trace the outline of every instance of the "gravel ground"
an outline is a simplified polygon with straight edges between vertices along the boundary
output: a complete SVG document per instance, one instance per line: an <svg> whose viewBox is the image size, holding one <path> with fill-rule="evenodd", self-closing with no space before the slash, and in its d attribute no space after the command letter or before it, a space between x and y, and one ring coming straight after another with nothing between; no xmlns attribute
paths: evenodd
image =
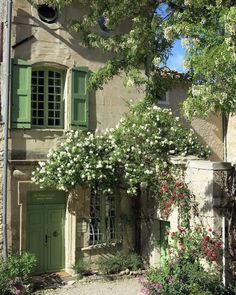
<svg viewBox="0 0 236 295"><path fill-rule="evenodd" d="M131 279L122 279L114 281L98 281L87 283L78 283L72 286L67 286L51 291L46 291L39 294L52 295L141 295L142 293L140 292L141 286L139 283L137 278L133 278Z"/></svg>

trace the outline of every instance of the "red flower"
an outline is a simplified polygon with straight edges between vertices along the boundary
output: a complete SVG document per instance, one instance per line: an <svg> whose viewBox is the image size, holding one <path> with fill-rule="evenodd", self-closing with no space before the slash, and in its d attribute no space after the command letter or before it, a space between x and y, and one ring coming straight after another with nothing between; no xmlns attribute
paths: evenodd
<svg viewBox="0 0 236 295"><path fill-rule="evenodd" d="M184 198L184 194L182 193L181 192L178 196L179 199L183 199Z"/></svg>
<svg viewBox="0 0 236 295"><path fill-rule="evenodd" d="M222 244L219 240L217 243L217 246L220 248L222 248Z"/></svg>
<svg viewBox="0 0 236 295"><path fill-rule="evenodd" d="M182 184L180 181L176 181L175 186L173 187L178 188L182 186Z"/></svg>
<svg viewBox="0 0 236 295"><path fill-rule="evenodd" d="M162 186L161 191L163 193L167 193L168 192L168 188L166 184Z"/></svg>

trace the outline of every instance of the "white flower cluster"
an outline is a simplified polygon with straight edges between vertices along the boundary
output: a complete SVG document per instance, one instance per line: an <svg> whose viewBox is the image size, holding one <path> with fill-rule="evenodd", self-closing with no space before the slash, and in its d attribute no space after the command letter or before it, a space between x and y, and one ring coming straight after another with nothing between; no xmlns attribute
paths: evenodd
<svg viewBox="0 0 236 295"><path fill-rule="evenodd" d="M183 154L181 155L206 153L203 147L198 144L194 135L182 128L179 122L179 118L173 118L171 110L166 109L162 109L156 106L149 106L144 113L135 109L126 118L121 120L115 129L106 130L103 134L84 133L81 131L72 131L68 132L58 148L49 152L47 162L39 162L39 166L33 176L32 180L42 186L55 186L61 190L69 190L77 184L81 185L92 186L98 185L106 194L112 193L120 185L126 187L127 194L136 196L138 187L141 183L145 183L149 187L154 187L162 176L168 172L169 160L170 155Z"/></svg>

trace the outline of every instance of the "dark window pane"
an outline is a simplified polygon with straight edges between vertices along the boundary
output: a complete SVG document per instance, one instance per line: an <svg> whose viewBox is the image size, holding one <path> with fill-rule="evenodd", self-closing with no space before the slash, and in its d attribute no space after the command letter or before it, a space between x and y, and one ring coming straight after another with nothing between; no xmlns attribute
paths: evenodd
<svg viewBox="0 0 236 295"><path fill-rule="evenodd" d="M40 110L44 109L44 103L40 102L38 104L38 109L42 109Z"/></svg>
<svg viewBox="0 0 236 295"><path fill-rule="evenodd" d="M43 94L39 94L38 97L38 101L43 101L44 99L44 95Z"/></svg>
<svg viewBox="0 0 236 295"><path fill-rule="evenodd" d="M33 102L32 104L32 108L35 109L37 108L37 106L36 102Z"/></svg>
<svg viewBox="0 0 236 295"><path fill-rule="evenodd" d="M48 103L48 108L50 109L54 109L54 103Z"/></svg>
<svg viewBox="0 0 236 295"><path fill-rule="evenodd" d="M50 126L54 125L54 119L48 119L48 125L52 125Z"/></svg>
<svg viewBox="0 0 236 295"><path fill-rule="evenodd" d="M37 95L36 94L32 94L32 98L33 100L37 100Z"/></svg>
<svg viewBox="0 0 236 295"><path fill-rule="evenodd" d="M58 126L60 125L60 119L55 119L55 125Z"/></svg>
<svg viewBox="0 0 236 295"><path fill-rule="evenodd" d="M59 110L60 108L60 103L56 103L55 105L55 109Z"/></svg>
<svg viewBox="0 0 236 295"><path fill-rule="evenodd" d="M49 95L48 98L49 101L54 101L54 95Z"/></svg>
<svg viewBox="0 0 236 295"><path fill-rule="evenodd" d="M39 117L43 118L44 116L44 111L40 110L38 112L38 117Z"/></svg>
<svg viewBox="0 0 236 295"><path fill-rule="evenodd" d="M40 85L44 85L44 79L40 78L39 80L38 78L38 84Z"/></svg>
<svg viewBox="0 0 236 295"><path fill-rule="evenodd" d="M32 71L32 77L37 77L37 71Z"/></svg>
<svg viewBox="0 0 236 295"><path fill-rule="evenodd" d="M55 117L60 118L60 111L55 111Z"/></svg>
<svg viewBox="0 0 236 295"><path fill-rule="evenodd" d="M48 116L53 118L54 116L54 111L49 111L48 114Z"/></svg>
<svg viewBox="0 0 236 295"><path fill-rule="evenodd" d="M38 125L44 125L44 119L40 119L42 118L38 119Z"/></svg>
<svg viewBox="0 0 236 295"><path fill-rule="evenodd" d="M56 72L55 75L56 78L60 78L61 76L61 74Z"/></svg>
<svg viewBox="0 0 236 295"><path fill-rule="evenodd" d="M32 123L34 125L36 125L36 120L37 119L33 118Z"/></svg>
<svg viewBox="0 0 236 295"><path fill-rule="evenodd" d="M37 87L36 86L32 86L31 90L32 92L33 93L37 93Z"/></svg>
<svg viewBox="0 0 236 295"><path fill-rule="evenodd" d="M44 71L38 71L38 76L40 77L44 77Z"/></svg>
<svg viewBox="0 0 236 295"><path fill-rule="evenodd" d="M48 87L48 92L52 94L54 93L54 87Z"/></svg>
<svg viewBox="0 0 236 295"><path fill-rule="evenodd" d="M32 84L37 84L37 78L32 77Z"/></svg>
<svg viewBox="0 0 236 295"><path fill-rule="evenodd" d="M57 86L61 86L61 80L60 79L56 79L55 82L56 87Z"/></svg>
<svg viewBox="0 0 236 295"><path fill-rule="evenodd" d="M40 86L38 88L38 92L40 93L44 93L44 87Z"/></svg>
<svg viewBox="0 0 236 295"><path fill-rule="evenodd" d="M48 76L50 77L54 77L54 72L53 71L49 71Z"/></svg>
<svg viewBox="0 0 236 295"><path fill-rule="evenodd" d="M56 91L55 92L56 94L60 94L61 92L61 87L56 87Z"/></svg>
<svg viewBox="0 0 236 295"><path fill-rule="evenodd" d="M36 117L37 115L36 109L35 111L34 109L32 113L33 117Z"/></svg>
<svg viewBox="0 0 236 295"><path fill-rule="evenodd" d="M61 100L61 96L60 95L56 95L56 100L57 102Z"/></svg>
<svg viewBox="0 0 236 295"><path fill-rule="evenodd" d="M54 79L49 79L48 82L49 85L54 85Z"/></svg>

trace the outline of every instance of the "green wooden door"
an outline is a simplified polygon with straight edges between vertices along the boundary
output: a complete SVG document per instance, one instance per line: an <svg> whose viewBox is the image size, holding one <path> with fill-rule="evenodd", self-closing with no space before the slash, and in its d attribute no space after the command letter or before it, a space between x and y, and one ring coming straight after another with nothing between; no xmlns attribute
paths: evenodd
<svg viewBox="0 0 236 295"><path fill-rule="evenodd" d="M48 205L45 211L46 215L47 226L45 230L47 229L47 235L45 239L46 251L46 271L51 271L60 270L64 268L64 262L65 258L64 251L64 205Z"/></svg>
<svg viewBox="0 0 236 295"><path fill-rule="evenodd" d="M27 249L30 253L34 253L37 258L37 266L36 273L59 271L64 269L65 263L65 251L64 232L65 210L65 204L40 204L43 200L42 196L38 204L29 204L27 208ZM37 203L33 201L32 203Z"/></svg>

